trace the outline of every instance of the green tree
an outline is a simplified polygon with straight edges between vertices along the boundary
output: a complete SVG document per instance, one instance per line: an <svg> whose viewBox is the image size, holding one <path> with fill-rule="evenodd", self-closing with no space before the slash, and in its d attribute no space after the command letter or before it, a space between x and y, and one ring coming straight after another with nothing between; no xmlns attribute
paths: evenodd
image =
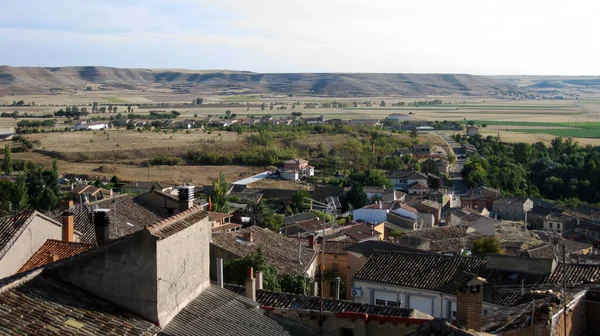
<svg viewBox="0 0 600 336"><path fill-rule="evenodd" d="M433 173L431 174L437 173L437 169L436 164L434 160L430 158L429 158L422 162L421 165L421 171L425 173Z"/></svg>
<svg viewBox="0 0 600 336"><path fill-rule="evenodd" d="M380 103L381 108L382 107L385 107L386 105L385 101L382 100Z"/></svg>
<svg viewBox="0 0 600 336"><path fill-rule="evenodd" d="M263 288L267 290L276 291L280 291L281 289L277 275L277 271L274 266L270 264L260 249L255 253L249 254L241 258L225 263L223 271L226 281L233 284L244 285L247 277L248 268L253 267L254 271L263 271Z"/></svg>
<svg viewBox="0 0 600 336"><path fill-rule="evenodd" d="M279 281L280 287L282 292L289 293L301 294L305 295L310 292L310 284L312 283L312 279L309 277L305 277L301 275L295 275L285 274L279 277Z"/></svg>
<svg viewBox="0 0 600 336"><path fill-rule="evenodd" d="M354 183L349 191L347 192L346 197L347 201L351 204L354 209L358 209L363 207L369 203L369 200L367 195L364 191L359 183Z"/></svg>
<svg viewBox="0 0 600 336"><path fill-rule="evenodd" d="M309 192L303 189L301 189L297 191L292 195L292 207L295 211L297 213L304 211L302 210L309 207L309 202L306 198L311 198L311 196Z"/></svg>
<svg viewBox="0 0 600 336"><path fill-rule="evenodd" d="M197 106L198 105L202 105L203 103L203 98L196 98L195 102Z"/></svg>
<svg viewBox="0 0 600 336"><path fill-rule="evenodd" d="M226 181L223 173L219 173L219 176L217 180L213 181L211 193L210 194L212 206L212 211L224 213L228 213L229 209L229 204L228 206L229 198L228 192L229 190L229 185Z"/></svg>
<svg viewBox="0 0 600 336"><path fill-rule="evenodd" d="M24 174L18 174L13 191L12 202L12 207L16 212L20 212L28 208L28 191L26 182Z"/></svg>
<svg viewBox="0 0 600 336"><path fill-rule="evenodd" d="M502 247L501 243L493 237L484 237L486 238L481 238L473 241L472 253L477 256L484 257L489 254L504 254L505 252Z"/></svg>
<svg viewBox="0 0 600 336"><path fill-rule="evenodd" d="M115 175L110 179L112 180L110 180L112 184L116 186L118 185L120 181L118 176L116 175Z"/></svg>
<svg viewBox="0 0 600 336"><path fill-rule="evenodd" d="M3 169L6 175L11 175L13 171L13 167L12 156L10 147L7 143L5 146L3 164Z"/></svg>
<svg viewBox="0 0 600 336"><path fill-rule="evenodd" d="M370 186L385 186L386 188L390 188L391 186L391 182L389 178L385 175L384 171L377 169L372 169L367 171L365 175L366 175L364 182L365 185Z"/></svg>

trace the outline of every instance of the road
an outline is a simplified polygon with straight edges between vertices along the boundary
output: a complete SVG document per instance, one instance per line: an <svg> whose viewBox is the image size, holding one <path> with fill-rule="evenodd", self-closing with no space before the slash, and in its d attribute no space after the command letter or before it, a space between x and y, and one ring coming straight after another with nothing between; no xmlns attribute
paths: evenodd
<svg viewBox="0 0 600 336"><path fill-rule="evenodd" d="M465 194L467 190L467 186L464 182L462 177L461 172L467 159L464 158L465 152L461 145L452 139L449 135L441 133L436 133L441 139L445 141L452 150L457 159L457 163L453 168L450 174L450 178L452 179L452 188L454 195L460 196ZM459 200L458 196L456 200Z"/></svg>

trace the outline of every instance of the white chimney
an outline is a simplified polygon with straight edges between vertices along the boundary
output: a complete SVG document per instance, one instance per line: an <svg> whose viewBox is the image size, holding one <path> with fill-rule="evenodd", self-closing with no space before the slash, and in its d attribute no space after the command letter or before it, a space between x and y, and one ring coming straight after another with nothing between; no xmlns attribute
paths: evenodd
<svg viewBox="0 0 600 336"><path fill-rule="evenodd" d="M221 258L217 258L217 285L222 288L224 287L223 268L223 259Z"/></svg>
<svg viewBox="0 0 600 336"><path fill-rule="evenodd" d="M248 270L248 277L246 280L246 297L254 301L256 301L256 280L254 277L253 271L253 267L249 267Z"/></svg>

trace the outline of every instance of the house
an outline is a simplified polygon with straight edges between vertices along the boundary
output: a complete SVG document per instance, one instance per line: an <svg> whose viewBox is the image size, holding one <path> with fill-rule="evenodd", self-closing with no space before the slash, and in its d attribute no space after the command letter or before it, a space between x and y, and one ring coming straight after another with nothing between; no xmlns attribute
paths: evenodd
<svg viewBox="0 0 600 336"><path fill-rule="evenodd" d="M517 197L505 197L497 199L493 202L493 209L499 219L505 220L518 221L526 221L526 214L532 209L533 205L533 201L529 198Z"/></svg>
<svg viewBox="0 0 600 336"><path fill-rule="evenodd" d="M255 226L251 226L235 232L224 233L213 237L210 247L211 263L211 277L216 280L216 259L221 258L226 262L243 257L249 254L255 253L260 249L266 258L277 270L279 275L287 274L294 275L300 275L305 274L310 277L314 277L317 266L316 255L315 251L304 246L302 242L274 232L268 229Z"/></svg>
<svg viewBox="0 0 600 336"><path fill-rule="evenodd" d="M534 201L534 205L527 215L527 223L530 229L540 229L544 228L544 219L548 216L553 214L557 215L563 212L563 209L557 206L553 205L547 206L547 205L537 201Z"/></svg>
<svg viewBox="0 0 600 336"><path fill-rule="evenodd" d="M360 243L366 241L378 241L384 239L384 223L378 223L377 225L365 222L366 223L358 223L345 226L341 231L343 236L347 237L348 241Z"/></svg>
<svg viewBox="0 0 600 336"><path fill-rule="evenodd" d="M257 303L220 287L210 284L209 273L209 243L210 239L208 215L200 207L190 209L171 218L149 225L142 230L117 240L106 246L88 251L73 257L3 280L0 284L0 299L3 309L3 329L16 334L30 334L43 330L48 333L67 334L99 334L112 333L122 335L199 335L207 332L213 335L251 334L272 335L289 335L282 327L259 311ZM22 318L31 312L35 312L35 318Z"/></svg>
<svg viewBox="0 0 600 336"><path fill-rule="evenodd" d="M436 168L436 169L438 172L439 173L448 174L450 170L450 164L448 160L441 158L434 160Z"/></svg>
<svg viewBox="0 0 600 336"><path fill-rule="evenodd" d="M466 207L461 209L459 208L453 208L449 209L446 213L445 219L446 225L461 225L461 219L466 216L470 214L474 214L489 217L489 212L485 207L479 211L478 209L474 209L470 207Z"/></svg>
<svg viewBox="0 0 600 336"><path fill-rule="evenodd" d="M353 210L353 220L358 221L363 221L369 223L380 223L386 221L387 217L387 213L394 207L394 203L384 203L378 200L376 203L365 206L362 208Z"/></svg>
<svg viewBox="0 0 600 336"><path fill-rule="evenodd" d="M565 220L562 216L553 214L548 214L550 215L545 216L543 220L543 229L547 231L551 231L556 232L560 234L562 234L564 229L565 229Z"/></svg>
<svg viewBox="0 0 600 336"><path fill-rule="evenodd" d="M320 117L314 118L305 118L303 119L306 124L309 125L316 125L323 124L325 123L323 114L321 114Z"/></svg>
<svg viewBox="0 0 600 336"><path fill-rule="evenodd" d="M19 273L29 271L53 262L74 256L85 252L93 248L93 244L52 239L48 239L31 257L18 271Z"/></svg>
<svg viewBox="0 0 600 336"><path fill-rule="evenodd" d="M36 211L27 210L14 216L8 216L0 218L0 279L9 276L19 271L22 266L26 264L47 241L48 239L59 240L64 240L68 242L79 242L82 235L74 230L72 219L58 222Z"/></svg>
<svg viewBox="0 0 600 336"><path fill-rule="evenodd" d="M290 180L296 180L303 179L309 177L314 176L314 167L309 165L307 160L299 159L293 159L284 162L284 167L279 169L280 175L283 179Z"/></svg>
<svg viewBox="0 0 600 336"><path fill-rule="evenodd" d="M101 246L119 238L136 232L144 229L146 225L162 220L162 218L136 202L131 196L125 194L109 199L103 200L89 204L75 204L71 201L64 201L60 203L58 211L50 214L55 221L63 221L70 216L74 216L74 229L81 234L80 242Z"/></svg>
<svg viewBox="0 0 600 336"><path fill-rule="evenodd" d="M401 122L410 120L409 119L409 115L405 114L397 113L391 113L393 114L389 114L387 118L389 120Z"/></svg>
<svg viewBox="0 0 600 336"><path fill-rule="evenodd" d="M324 231L326 236L333 228L333 224L327 224L322 221L317 217L317 218L299 221L292 224L288 225L281 229L280 228L280 233L284 234L287 236L296 236L303 237L309 235L322 236Z"/></svg>
<svg viewBox="0 0 600 336"><path fill-rule="evenodd" d="M180 186L176 187L177 194L175 195L157 190L152 190L137 196L134 198L135 202L141 205L151 211L165 218L186 210L194 206L199 206L206 210L208 209L208 203L204 200L195 198L195 187L188 185L186 186Z"/></svg>
<svg viewBox="0 0 600 336"><path fill-rule="evenodd" d="M70 198L76 202L81 203L87 203L113 197L113 191L102 188L97 188L91 185L82 184L69 191Z"/></svg>
<svg viewBox="0 0 600 336"><path fill-rule="evenodd" d="M541 283L558 286L564 274L572 283L585 283L600 275L600 266L569 264L564 268L560 266L552 259L543 259L501 255L489 255L485 258L437 255L396 252L380 252L376 251L354 277L353 289L361 291L361 295L354 295L353 301L358 302L416 309L435 317L460 320L460 313L457 309L457 301L462 300L456 290L455 279L463 272L475 274L488 280L483 285L483 291L481 313L484 316L495 311L520 304L523 296L517 291L506 291L505 288L520 288L520 286L536 286Z"/></svg>
<svg viewBox="0 0 600 336"><path fill-rule="evenodd" d="M422 200L415 199L406 203L411 206L418 211L422 213L426 213L434 215L435 224L440 226L441 220L441 215L442 205L436 201L430 200L426 200L428 199Z"/></svg>
<svg viewBox="0 0 600 336"><path fill-rule="evenodd" d="M467 190L466 195L460 198L462 208L469 207L475 209L481 209L486 208L489 210L493 210L493 202L502 196L500 190L487 187L479 187Z"/></svg>
<svg viewBox="0 0 600 336"><path fill-rule="evenodd" d="M397 189L403 191L408 191L409 186L415 186L419 183L426 186L428 185L428 177L421 173L414 171L396 171L389 176L392 185L394 189Z"/></svg>
<svg viewBox="0 0 600 336"><path fill-rule="evenodd" d="M106 129L110 128L110 123L108 122L102 122L86 123L84 122L70 128L73 130L99 130Z"/></svg>
<svg viewBox="0 0 600 336"><path fill-rule="evenodd" d="M467 156L469 156L478 153L478 151L476 147L470 144L466 143L465 142L462 146Z"/></svg>
<svg viewBox="0 0 600 336"><path fill-rule="evenodd" d="M319 251L323 252L324 264L323 269L327 272L328 276L334 278L340 276L342 288L349 288L351 283L351 278L348 264L346 248L355 245L355 242L335 241L325 241L325 243L318 246ZM323 295L326 297L335 297L335 286L337 285L334 279L325 282L323 289ZM350 298L350 293L347 291L340 291L339 298L346 299ZM322 258L317 258L319 267L322 265Z"/></svg>
<svg viewBox="0 0 600 336"><path fill-rule="evenodd" d="M469 126L466 128L466 132L467 136L474 136L478 134L479 134L479 128L476 126Z"/></svg>
<svg viewBox="0 0 600 336"><path fill-rule="evenodd" d="M211 222L212 234L219 233L226 233L238 231L242 228L241 224L231 222L233 215L225 213L221 213L212 211L208 211L209 217L209 221Z"/></svg>
<svg viewBox="0 0 600 336"><path fill-rule="evenodd" d="M472 213L460 218L460 225L483 235L488 236L494 236L496 224L499 223L495 219L480 215Z"/></svg>
<svg viewBox="0 0 600 336"><path fill-rule="evenodd" d="M164 192L172 191L172 187L168 187L164 186L159 183L155 182L138 182L134 182L128 183L120 187L121 193L128 193L136 195L146 193L153 190Z"/></svg>
<svg viewBox="0 0 600 336"><path fill-rule="evenodd" d="M416 144L412 146L412 150L413 154L417 157L429 157L431 154L431 145L427 144Z"/></svg>
<svg viewBox="0 0 600 336"><path fill-rule="evenodd" d="M414 182L407 187L407 194L410 195L420 195L427 194L430 190L429 186L427 184L420 182Z"/></svg>
<svg viewBox="0 0 600 336"><path fill-rule="evenodd" d="M417 230L418 228L417 222L417 218L404 217L394 212L387 213L387 219L384 223L384 236L386 239L392 236L391 235L392 231L396 231L403 232Z"/></svg>
<svg viewBox="0 0 600 336"><path fill-rule="evenodd" d="M333 298L323 298L321 307L321 299L313 292L311 296L288 293L275 292L262 289L258 289L255 294L256 300L266 312L266 316L276 321L281 325L289 326L293 325L297 335L354 335L358 336L375 335L402 335L406 332L414 329L430 321L432 317L413 309L386 307L365 304ZM225 288L240 295L247 295L247 289L243 286L226 284Z"/></svg>

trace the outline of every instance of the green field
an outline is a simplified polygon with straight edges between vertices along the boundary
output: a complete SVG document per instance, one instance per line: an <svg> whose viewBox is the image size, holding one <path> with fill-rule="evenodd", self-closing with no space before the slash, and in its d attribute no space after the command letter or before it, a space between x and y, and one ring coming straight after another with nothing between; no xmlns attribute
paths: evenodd
<svg viewBox="0 0 600 336"><path fill-rule="evenodd" d="M567 129L514 129L508 130L512 132L517 132L534 134L539 133L548 134L559 137L587 138L600 138L600 128L594 129L582 129L571 128Z"/></svg>
<svg viewBox="0 0 600 336"><path fill-rule="evenodd" d="M123 103L128 102L119 98L113 97L105 97L101 99L103 99L110 102L115 103Z"/></svg>
<svg viewBox="0 0 600 336"><path fill-rule="evenodd" d="M221 99L222 101L231 102L254 102L259 101L262 99L258 96L229 96L227 97L222 97Z"/></svg>

